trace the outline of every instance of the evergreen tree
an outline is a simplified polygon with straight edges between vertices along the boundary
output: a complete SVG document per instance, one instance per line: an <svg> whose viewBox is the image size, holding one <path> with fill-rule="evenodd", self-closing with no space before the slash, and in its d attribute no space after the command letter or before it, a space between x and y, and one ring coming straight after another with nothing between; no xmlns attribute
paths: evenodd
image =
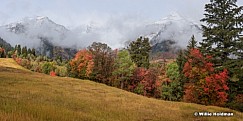
<svg viewBox="0 0 243 121"><path fill-rule="evenodd" d="M191 49L193 49L197 48L197 42L194 35L193 35L189 41L187 47L186 56L188 56L190 52Z"/></svg>
<svg viewBox="0 0 243 121"><path fill-rule="evenodd" d="M149 39L147 38L143 38L141 37L139 38L135 41L131 42L128 47L128 50L134 63L139 67L144 67L148 69L149 67L149 53L151 49L151 47L149 43Z"/></svg>
<svg viewBox="0 0 243 121"><path fill-rule="evenodd" d="M205 38L201 44L201 51L205 54L209 54L213 56L213 62L217 70L221 70L225 68L229 71L229 78L230 76L229 86L230 88L228 93L230 94L229 97L228 102L232 102L234 100L234 96L238 94L242 94L242 90L243 74L243 59L242 61L243 53L243 41L242 37L243 31L243 13L242 15L243 6L238 7L236 4L238 0L210 0L210 3L205 5L205 12L206 10L205 16L201 21L206 23L206 25L202 25L203 33L203 37Z"/></svg>
<svg viewBox="0 0 243 121"><path fill-rule="evenodd" d="M31 54L31 49L29 48L28 47L27 54Z"/></svg>
<svg viewBox="0 0 243 121"><path fill-rule="evenodd" d="M21 50L21 45L17 45L17 55L20 56L22 51Z"/></svg>
<svg viewBox="0 0 243 121"><path fill-rule="evenodd" d="M15 45L14 51L16 51L18 49L18 45Z"/></svg>
<svg viewBox="0 0 243 121"><path fill-rule="evenodd" d="M35 56L36 56L35 49L36 48L32 48L31 53L32 54Z"/></svg>
<svg viewBox="0 0 243 121"><path fill-rule="evenodd" d="M26 57L27 55L27 47L25 45L22 49L22 52L21 53L23 57Z"/></svg>
<svg viewBox="0 0 243 121"><path fill-rule="evenodd" d="M230 55L236 54L237 50L236 48L240 41L239 37L242 32L242 17L241 13L242 7L238 7L236 4L237 0L210 0L210 3L205 5L205 12L207 12L203 15L206 16L200 21L205 22L206 25L202 25L203 32L203 36L204 38L201 44L201 50L204 54L208 54L213 56L214 58L213 62L214 62L216 67L222 67L224 63L228 61Z"/></svg>

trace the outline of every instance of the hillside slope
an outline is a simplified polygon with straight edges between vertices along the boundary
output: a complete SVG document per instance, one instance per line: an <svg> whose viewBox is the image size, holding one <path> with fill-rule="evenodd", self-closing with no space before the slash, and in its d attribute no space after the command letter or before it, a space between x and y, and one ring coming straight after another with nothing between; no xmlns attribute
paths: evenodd
<svg viewBox="0 0 243 121"><path fill-rule="evenodd" d="M243 114L239 112L233 111L228 109L211 106L206 106L188 103L164 101L141 96L128 92L112 87L86 80L82 80L70 78L53 77L46 75L29 71L19 66L11 59L0 59L0 120L3 121L7 120L14 121L33 121L38 120L63 121L77 121L81 120L90 121L150 121L164 121L162 120L171 121L169 120L178 121L182 120L193 121L209 121L213 120L218 121L239 121L243 119ZM220 112L234 112L234 117L196 117L192 114L199 111Z"/></svg>

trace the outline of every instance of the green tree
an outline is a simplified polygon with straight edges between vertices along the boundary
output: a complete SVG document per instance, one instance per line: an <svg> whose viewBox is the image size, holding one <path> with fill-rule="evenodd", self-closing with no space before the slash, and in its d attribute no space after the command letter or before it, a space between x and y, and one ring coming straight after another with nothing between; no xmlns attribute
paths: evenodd
<svg viewBox="0 0 243 121"><path fill-rule="evenodd" d="M20 56L22 51L21 50L21 45L17 45L17 55Z"/></svg>
<svg viewBox="0 0 243 121"><path fill-rule="evenodd" d="M129 52L126 50L123 50L119 51L117 56L114 62L114 70L112 74L114 76L119 80L120 84L120 88L123 89L124 87L124 83L129 80L132 75L135 68L135 65L131 59Z"/></svg>
<svg viewBox="0 0 243 121"><path fill-rule="evenodd" d="M235 95L242 93L242 89L243 75L242 76L243 70L243 59L242 61L243 53L243 41L242 37L243 29L243 16L242 12L243 8L242 6L238 7L237 4L237 0L211 0L210 3L205 5L205 17L201 21L206 23L202 26L204 39L201 45L201 51L205 54L209 54L213 56L213 63L215 63L215 70L221 70L225 68L229 71L229 78L230 76L229 86L230 88L228 92L230 94L228 102L232 102Z"/></svg>
<svg viewBox="0 0 243 121"><path fill-rule="evenodd" d="M52 62L44 62L41 67L42 72L46 74L50 74L50 72L55 70L55 68Z"/></svg>
<svg viewBox="0 0 243 121"><path fill-rule="evenodd" d="M23 57L26 57L27 55L27 47L25 45L22 49L22 52L21 53Z"/></svg>
<svg viewBox="0 0 243 121"><path fill-rule="evenodd" d="M220 67L224 68L224 63L231 59L228 56L237 54L237 48L238 44L242 43L242 41L240 41L240 35L242 32L242 7L238 7L236 4L237 0L210 0L210 3L205 5L205 12L207 12L203 15L206 17L200 20L206 24L202 26L203 32L203 36L205 39L200 43L201 45L201 51L205 54L212 55L214 58L213 62L215 63L215 67Z"/></svg>
<svg viewBox="0 0 243 121"><path fill-rule="evenodd" d="M131 42L128 47L128 50L134 63L139 67L144 67L148 69L150 64L149 63L149 55L151 48L150 44L149 43L149 39L147 38L140 37L135 41Z"/></svg>
<svg viewBox="0 0 243 121"><path fill-rule="evenodd" d="M31 52L35 57L36 55L35 48L32 48L31 51Z"/></svg>
<svg viewBox="0 0 243 121"><path fill-rule="evenodd" d="M28 47L27 54L31 54L31 49L29 48Z"/></svg>
<svg viewBox="0 0 243 121"><path fill-rule="evenodd" d="M180 75L179 74L179 68L176 62L174 62L169 64L168 63L166 70L166 76L172 81L169 83L163 83L162 86L161 95L162 99L167 100L173 101L177 101L181 100L183 93L183 87L182 83L183 84L179 79Z"/></svg>

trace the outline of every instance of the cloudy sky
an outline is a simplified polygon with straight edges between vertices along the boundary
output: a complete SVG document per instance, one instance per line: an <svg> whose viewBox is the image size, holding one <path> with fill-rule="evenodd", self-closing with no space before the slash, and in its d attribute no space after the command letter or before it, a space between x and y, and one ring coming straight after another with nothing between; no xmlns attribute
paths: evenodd
<svg viewBox="0 0 243 121"><path fill-rule="evenodd" d="M167 16L172 13L179 13L183 17L194 21L199 23L199 20L203 17L204 9L204 5L211 0L0 0L0 26L19 21L26 17L46 16L53 21L58 24L63 25L74 32L79 34L84 26L91 25L102 29L90 34L83 34L77 40L68 38L70 44L80 45L86 42L87 46L93 41L99 41L104 42L113 47L119 47L124 44L124 41L133 40L142 34L144 29L139 28L148 23L152 23L161 19ZM238 6L243 5L243 0L238 0ZM191 35L190 36L185 38L185 42L189 39ZM11 41L15 42L16 38ZM70 42L71 39L74 42ZM28 41L25 42L29 43Z"/></svg>
<svg viewBox="0 0 243 121"><path fill-rule="evenodd" d="M202 16L205 2L206 4L210 0L1 0L0 9L0 23L1 25L20 20L25 17L40 16L47 16L54 21L60 24L70 27L76 26L93 21L103 21L110 17L119 16L133 16L142 18L146 18L149 20L158 20L172 12L177 12L182 15L189 18L193 18L194 20L198 20L204 16ZM242 5L243 1L239 0L238 5Z"/></svg>

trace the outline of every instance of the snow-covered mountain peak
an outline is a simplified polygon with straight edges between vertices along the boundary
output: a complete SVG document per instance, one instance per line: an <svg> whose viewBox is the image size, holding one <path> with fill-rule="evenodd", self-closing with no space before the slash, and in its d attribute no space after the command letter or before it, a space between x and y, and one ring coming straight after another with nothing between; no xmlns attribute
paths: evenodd
<svg viewBox="0 0 243 121"><path fill-rule="evenodd" d="M150 39L152 44L155 44L165 40L172 40L181 45L185 46L192 35L194 35L199 39L201 39L201 31L200 24L197 23L191 19L184 17L179 14L175 12L172 13L156 22L148 24L146 27L149 31L149 32L151 32L144 35Z"/></svg>
<svg viewBox="0 0 243 121"><path fill-rule="evenodd" d="M184 19L180 14L176 12L173 12L166 17L162 18L162 20L179 20Z"/></svg>
<svg viewBox="0 0 243 121"><path fill-rule="evenodd" d="M20 21L6 25L5 28L10 31L19 34L23 33L27 33L31 31L35 31L35 34L40 34L50 32L48 33L52 33L54 32L62 34L68 31L70 31L63 26L58 24L57 24L51 20L47 17L43 16L37 16L35 17L27 17L23 19Z"/></svg>
<svg viewBox="0 0 243 121"><path fill-rule="evenodd" d="M54 43L59 46L60 45L66 46L71 46L73 45L68 45L64 43L71 35L72 37L70 30L69 30L63 26L54 22L47 17L43 16L37 16L33 17L26 17L19 21L4 26L0 26L0 37L4 38L6 40L14 41L13 42L9 42L14 46L14 42L24 45L29 45L29 47L39 46L40 41L44 38L52 43Z"/></svg>
<svg viewBox="0 0 243 121"><path fill-rule="evenodd" d="M50 20L48 17L44 16L38 16L37 15L36 20Z"/></svg>

